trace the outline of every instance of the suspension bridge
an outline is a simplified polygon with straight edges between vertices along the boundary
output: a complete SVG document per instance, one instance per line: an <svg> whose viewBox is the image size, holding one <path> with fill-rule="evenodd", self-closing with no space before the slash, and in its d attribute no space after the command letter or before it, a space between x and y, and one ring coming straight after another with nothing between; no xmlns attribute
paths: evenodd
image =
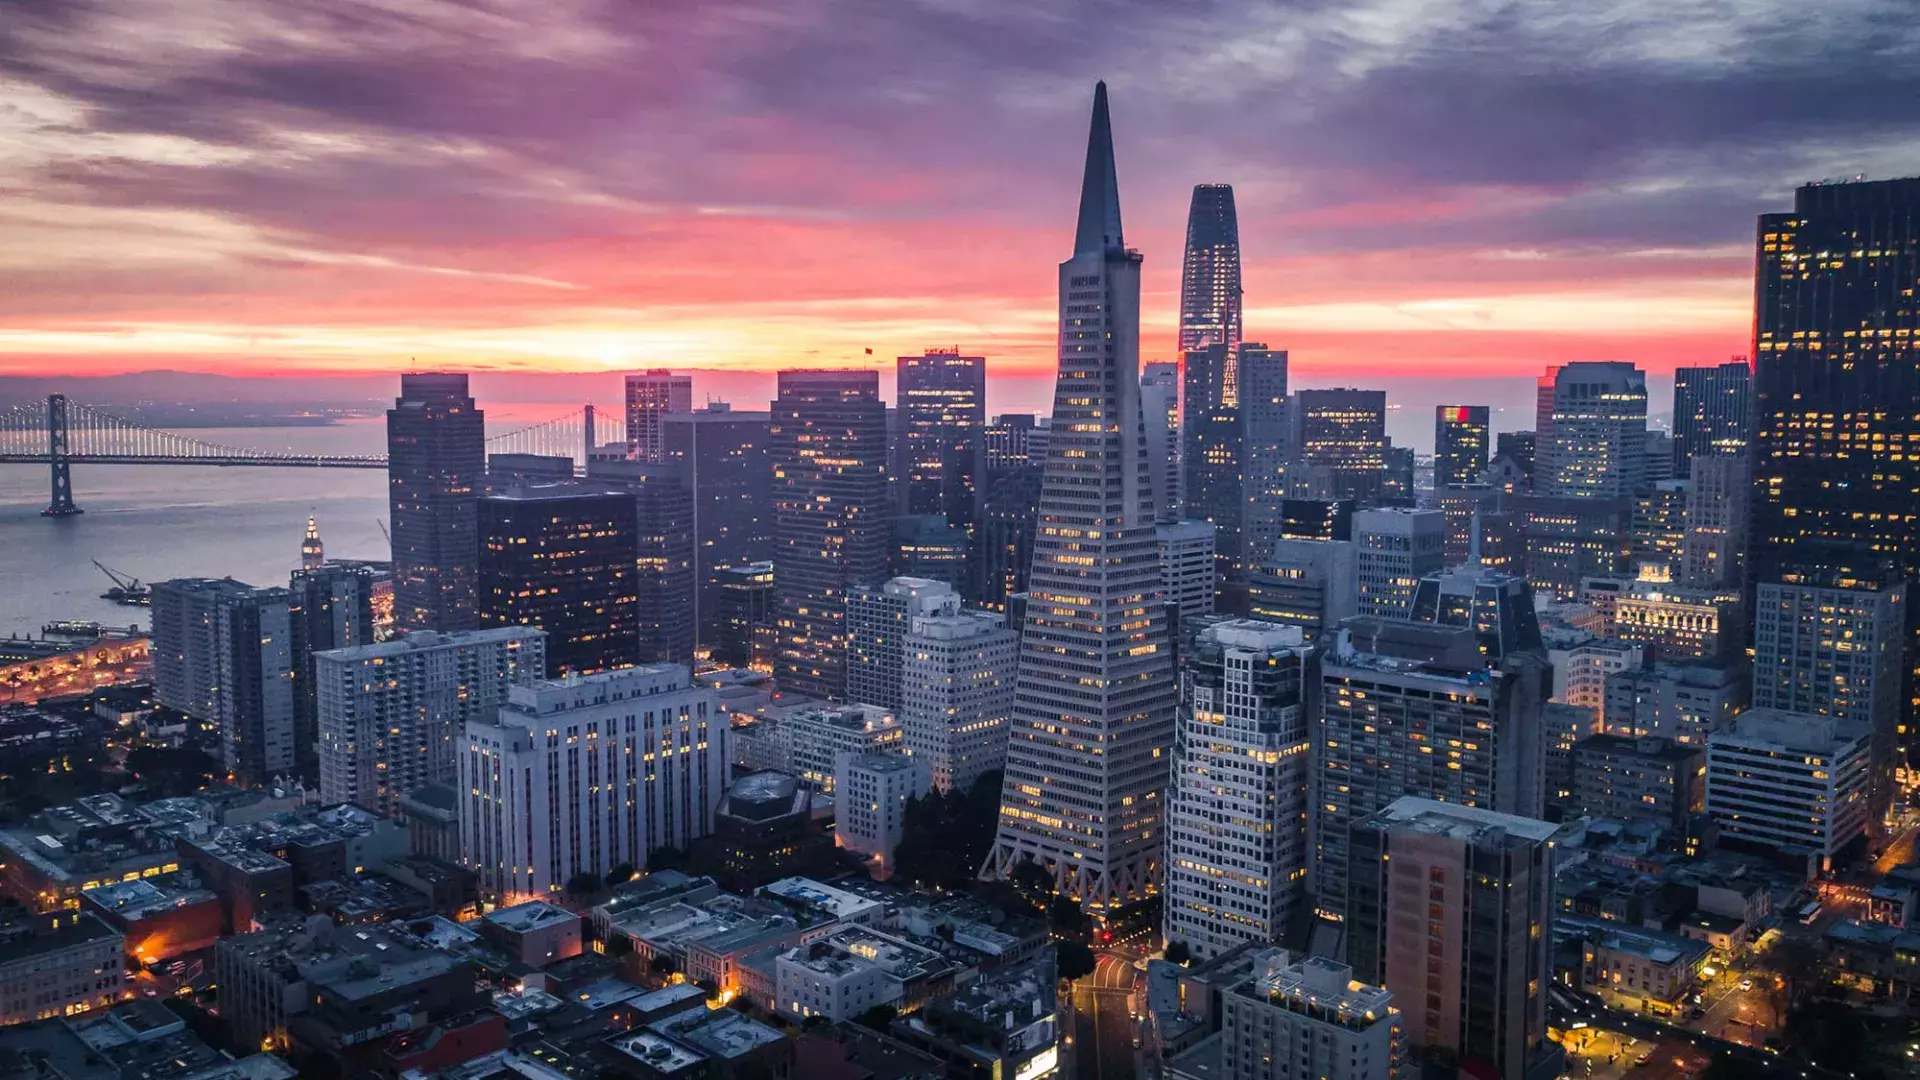
<svg viewBox="0 0 1920 1080"><path fill-rule="evenodd" d="M222 444L143 425L54 393L43 403L36 401L0 411L0 464L46 465L50 470L50 502L42 515L55 517L82 513L72 499L71 470L73 465L110 465L386 469L387 455L322 454L264 450ZM587 404L556 417L486 438L487 454L520 454L572 458L577 472L600 446L600 437L624 442L624 418L619 411Z"/></svg>

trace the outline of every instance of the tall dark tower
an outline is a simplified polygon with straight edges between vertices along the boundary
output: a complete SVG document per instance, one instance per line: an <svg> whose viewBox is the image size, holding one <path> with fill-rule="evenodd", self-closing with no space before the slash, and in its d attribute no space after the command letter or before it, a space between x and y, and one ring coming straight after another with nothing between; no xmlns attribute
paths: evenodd
<svg viewBox="0 0 1920 1080"><path fill-rule="evenodd" d="M398 629L465 630L476 626L477 499L485 468L484 415L469 394L465 373L430 372L402 374L400 395L387 417L393 581L393 617Z"/></svg>
<svg viewBox="0 0 1920 1080"><path fill-rule="evenodd" d="M1182 353L1210 344L1225 344L1230 352L1242 341L1242 281L1239 236L1233 190L1228 184L1201 184L1194 187L1190 208L1182 276L1179 346Z"/></svg>
<svg viewBox="0 0 1920 1080"><path fill-rule="evenodd" d="M894 470L903 515L942 515L949 524L971 534L979 518L985 479L986 378L984 357L960 355L958 348L928 349L923 355L897 358L897 406L900 426Z"/></svg>
<svg viewBox="0 0 1920 1080"><path fill-rule="evenodd" d="M888 513L886 409L879 396L877 372L855 370L780 371L771 413L770 454L773 464L775 615L778 639L775 673L783 689L825 698L841 698L846 688L845 602L850 585L883 583L887 579L890 532Z"/></svg>
<svg viewBox="0 0 1920 1080"><path fill-rule="evenodd" d="M1141 256L1123 242L1106 88L1096 87L1074 251L1059 267L1059 358L1053 414L1041 492L997 840L983 875L1004 881L1029 859L1049 876L1055 890L1104 920L1156 893L1161 873L1163 810L1177 691L1161 584L1155 491L1163 465L1149 442L1139 389L1138 339Z"/></svg>
<svg viewBox="0 0 1920 1080"><path fill-rule="evenodd" d="M1674 475L1682 479L1691 475L1691 459L1700 454L1740 455L1747 452L1750 436L1752 397L1751 367L1743 357L1715 367L1683 367L1676 369L1673 420L1674 454Z"/></svg>
<svg viewBox="0 0 1920 1080"><path fill-rule="evenodd" d="M1761 215L1757 232L1751 580L1757 583L1780 581L1783 575L1845 570L1871 578L1877 565L1891 562L1911 584L1920 579L1920 391L1920 302L1914 294L1920 275L1920 177L1885 181L1807 185L1797 190L1793 212ZM1909 603L1900 735L1911 745L1920 708L1920 605Z"/></svg>
<svg viewBox="0 0 1920 1080"><path fill-rule="evenodd" d="M1434 480L1435 489L1460 488L1477 482L1488 463L1491 433L1489 406L1436 405Z"/></svg>

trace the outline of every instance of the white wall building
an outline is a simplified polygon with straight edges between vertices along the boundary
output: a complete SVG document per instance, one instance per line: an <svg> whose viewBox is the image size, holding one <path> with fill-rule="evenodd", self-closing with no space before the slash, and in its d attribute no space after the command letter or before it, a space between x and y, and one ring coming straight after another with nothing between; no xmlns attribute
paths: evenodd
<svg viewBox="0 0 1920 1080"><path fill-rule="evenodd" d="M1352 520L1358 581L1357 604L1358 614L1404 619L1421 578L1444 568L1445 518L1443 511L1391 507L1356 511Z"/></svg>
<svg viewBox="0 0 1920 1080"><path fill-rule="evenodd" d="M1004 766L1021 636L998 613L967 611L952 615L914 618L904 646L901 720L908 752L926 763L932 784L943 791L954 788L966 792L982 774Z"/></svg>
<svg viewBox="0 0 1920 1080"><path fill-rule="evenodd" d="M1867 830L1871 729L1863 723L1755 707L1735 719L1729 729L1712 735L1707 742L1707 812L1719 827L1723 839L1757 843L1785 850L1803 849L1819 857L1821 870L1830 869L1833 855Z"/></svg>
<svg viewBox="0 0 1920 1080"><path fill-rule="evenodd" d="M1398 1073L1402 1050L1401 1016L1388 990L1355 981L1351 967L1316 957L1293 960L1285 950L1275 949L1254 956L1254 977L1228 989L1222 996L1221 1080L1392 1080Z"/></svg>
<svg viewBox="0 0 1920 1080"><path fill-rule="evenodd" d="M948 583L922 578L901 576L879 585L855 585L846 597L847 658L847 700L898 712L902 703L903 649L913 619L922 616L959 614L961 599Z"/></svg>
<svg viewBox="0 0 1920 1080"><path fill-rule="evenodd" d="M1601 638L1590 638L1579 642L1549 642L1547 655L1553 671L1550 701L1594 710L1597 715L1604 707L1607 677L1642 667L1645 649L1642 644Z"/></svg>
<svg viewBox="0 0 1920 1080"><path fill-rule="evenodd" d="M881 879L891 876L894 854L902 836L907 802L928 792L928 777L923 759L896 753L874 752L861 754L845 753L838 755L835 772L835 834L840 847L875 859Z"/></svg>
<svg viewBox="0 0 1920 1080"><path fill-rule="evenodd" d="M459 760L460 826L465 859L489 894L521 899L559 892L576 872L602 873L621 863L641 868L655 848L685 846L709 834L728 777L727 728L711 689L693 684L686 668L678 665L650 665L512 686L496 717L469 719Z"/></svg>
<svg viewBox="0 0 1920 1080"><path fill-rule="evenodd" d="M508 686L544 676L546 633L533 627L514 626L445 633L419 631L387 642L314 653L317 702L321 799L327 803L352 803L389 817L399 817L398 797L427 783L451 784L457 776L456 751L469 719L490 719L506 699Z"/></svg>
<svg viewBox="0 0 1920 1080"><path fill-rule="evenodd" d="M1300 901L1307 869L1309 702L1316 665L1313 650L1298 627L1238 619L1204 629L1183 659L1168 807L1168 845L1165 892L1165 937L1187 943L1196 959L1208 959L1247 942L1267 942L1279 938Z"/></svg>
<svg viewBox="0 0 1920 1080"><path fill-rule="evenodd" d="M1211 522L1200 520L1184 520L1160 524L1157 528L1160 558L1162 588L1167 602L1177 604L1181 619L1213 613L1216 587L1216 529Z"/></svg>

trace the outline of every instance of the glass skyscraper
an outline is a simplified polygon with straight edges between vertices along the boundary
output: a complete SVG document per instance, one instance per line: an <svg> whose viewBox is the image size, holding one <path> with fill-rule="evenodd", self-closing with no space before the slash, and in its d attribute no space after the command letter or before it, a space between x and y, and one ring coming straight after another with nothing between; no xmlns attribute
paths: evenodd
<svg viewBox="0 0 1920 1080"><path fill-rule="evenodd" d="M985 359L960 355L957 348L928 350L922 355L897 358L897 407L900 420L894 469L903 515L940 515L951 525L971 533L977 524L984 495L986 464Z"/></svg>
<svg viewBox="0 0 1920 1080"><path fill-rule="evenodd" d="M1792 212L1761 215L1757 231L1753 479L1750 538L1750 580L1760 583L1782 580L1784 575L1842 571L1873 578L1890 561L1910 583L1920 576L1920 305L1920 177L1875 182L1815 184L1798 188ZM1901 726L1909 742L1920 698L1920 621L1909 603Z"/></svg>
<svg viewBox="0 0 1920 1080"><path fill-rule="evenodd" d="M1442 405L1436 407L1434 481L1435 489L1458 488L1476 483L1488 464L1490 440L1490 410L1488 406L1464 406Z"/></svg>
<svg viewBox="0 0 1920 1080"><path fill-rule="evenodd" d="M400 394L387 420L395 627L399 629L461 630L476 627L475 578L477 554L476 505L486 466L484 416L469 393L465 373L423 372L402 374Z"/></svg>
<svg viewBox="0 0 1920 1080"><path fill-rule="evenodd" d="M1692 459L1701 454L1737 455L1746 452L1750 436L1752 389L1750 365L1742 358L1713 367L1683 367L1676 369L1673 421L1674 454L1673 469L1675 477L1688 478Z"/></svg>
<svg viewBox="0 0 1920 1080"><path fill-rule="evenodd" d="M1182 279L1179 347L1183 353L1212 343L1235 347L1242 339L1242 284L1238 224L1232 186L1224 184L1200 184L1194 188L1190 206Z"/></svg>

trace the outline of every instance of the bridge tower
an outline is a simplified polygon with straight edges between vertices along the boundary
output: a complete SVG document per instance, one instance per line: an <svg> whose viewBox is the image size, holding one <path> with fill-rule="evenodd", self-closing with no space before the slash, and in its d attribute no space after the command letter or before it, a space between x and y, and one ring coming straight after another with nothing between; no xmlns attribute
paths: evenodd
<svg viewBox="0 0 1920 1080"><path fill-rule="evenodd" d="M584 472L592 460L596 449L595 416L595 406L591 403L584 405L583 418L584 452L581 458L581 468Z"/></svg>
<svg viewBox="0 0 1920 1080"><path fill-rule="evenodd" d="M51 468L51 496L49 506L41 512L43 516L56 517L76 515L84 512L73 503L71 491L68 411L66 395L55 393L48 396L47 407L48 456Z"/></svg>

